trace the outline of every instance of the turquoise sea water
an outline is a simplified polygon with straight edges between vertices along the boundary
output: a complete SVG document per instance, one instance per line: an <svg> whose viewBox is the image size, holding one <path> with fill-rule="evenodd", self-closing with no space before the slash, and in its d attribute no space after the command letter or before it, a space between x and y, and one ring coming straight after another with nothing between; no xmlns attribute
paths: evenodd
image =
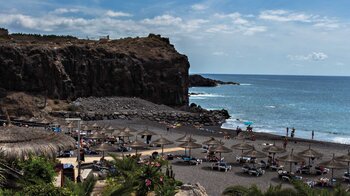
<svg viewBox="0 0 350 196"><path fill-rule="evenodd" d="M219 109L223 108L227 109L232 117L225 122L221 127L235 130L236 126L245 127L241 122L250 121L254 122L253 126L255 131L263 132L267 132L280 135L286 135L286 127L296 127L296 137L307 138L311 138L311 131L315 130L315 140L331 141L350 144L350 132L349 128L350 116L350 77L307 76L287 76L265 75L214 75L203 74L203 76L224 81L232 81L241 83L241 86L231 85L223 85L216 87L196 87L190 88L190 92L195 93L202 93L199 95L190 96L190 102L196 103L207 109Z"/></svg>

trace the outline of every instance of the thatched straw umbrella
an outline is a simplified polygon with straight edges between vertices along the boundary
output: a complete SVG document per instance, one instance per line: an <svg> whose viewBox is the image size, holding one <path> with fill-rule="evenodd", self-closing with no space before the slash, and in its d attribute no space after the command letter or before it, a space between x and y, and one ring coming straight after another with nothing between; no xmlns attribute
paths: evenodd
<svg viewBox="0 0 350 196"><path fill-rule="evenodd" d="M186 154L186 149L189 149L189 156L191 156L191 149L201 148L202 146L203 145L193 142L195 141L190 138L189 141L179 145L179 147L185 148L185 156Z"/></svg>
<svg viewBox="0 0 350 196"><path fill-rule="evenodd" d="M188 135L186 133L184 136L179 138L174 141L179 142L189 142L190 141L195 142L197 141L190 136L186 136Z"/></svg>
<svg viewBox="0 0 350 196"><path fill-rule="evenodd" d="M241 143L231 146L232 149L241 150L242 150L242 155L244 150L249 150L254 148L255 147L245 142L244 142L242 143Z"/></svg>
<svg viewBox="0 0 350 196"><path fill-rule="evenodd" d="M136 139L134 141L127 145L128 146L135 149L135 154L137 157L137 151L138 149L142 149L146 147L147 147L147 143L146 145L145 143L138 140L137 141L137 136Z"/></svg>
<svg viewBox="0 0 350 196"><path fill-rule="evenodd" d="M303 151L298 153L301 156L309 159L309 166L311 162L311 159L318 158L322 157L323 155L320 153L312 149L311 150L311 146L309 143L309 148Z"/></svg>
<svg viewBox="0 0 350 196"><path fill-rule="evenodd" d="M74 148L76 143L74 139L68 136L63 134L46 131L42 129L36 128L29 128L13 126L9 126L7 127L0 127L0 151L2 151L3 155L6 160L25 159L30 155L34 155L50 157L55 157L57 152L63 150Z"/></svg>
<svg viewBox="0 0 350 196"><path fill-rule="evenodd" d="M345 155L338 157L336 157L336 160L339 161L343 162L347 162L348 167L347 168L347 173L350 174L349 167L350 169L350 149L348 149L348 153Z"/></svg>
<svg viewBox="0 0 350 196"><path fill-rule="evenodd" d="M219 143L217 146L211 149L210 150L210 151L219 153L220 160L221 162L221 153L227 153L232 152L232 150L226 147L222 144L221 145L221 141L218 141Z"/></svg>
<svg viewBox="0 0 350 196"><path fill-rule="evenodd" d="M278 161L281 161L286 163L290 163L290 173L292 170L292 163L297 163L304 162L304 159L298 156L297 156L293 153L294 149L292 149L290 154L277 158Z"/></svg>
<svg viewBox="0 0 350 196"><path fill-rule="evenodd" d="M133 128L127 127L126 127L122 129L124 130L122 131L127 132L136 132L139 131Z"/></svg>
<svg viewBox="0 0 350 196"><path fill-rule="evenodd" d="M129 138L130 137L135 136L129 132L121 131L117 132L117 130L115 130L112 134L112 136L118 137L122 137L122 141L123 141L122 143L122 147L123 147L124 147L125 141L125 137ZM124 149L122 148L121 150L122 152L122 157L124 157Z"/></svg>
<svg viewBox="0 0 350 196"><path fill-rule="evenodd" d="M246 157L255 158L263 158L268 156L266 154L255 149L255 147L252 147L254 148L248 151L243 153L242 155Z"/></svg>
<svg viewBox="0 0 350 196"><path fill-rule="evenodd" d="M333 182L333 180L332 180L334 176L334 169L342 169L347 167L347 166L341 163L335 159L335 155L333 153L333 156L331 160L324 162L323 162L318 165L323 166L327 168L330 168L332 172L331 173L332 177L331 182Z"/></svg>
<svg viewBox="0 0 350 196"><path fill-rule="evenodd" d="M202 143L202 144L210 146L215 146L221 144L223 144L223 142L217 140L213 137L210 138L210 139Z"/></svg>
<svg viewBox="0 0 350 196"><path fill-rule="evenodd" d="M277 146L276 147L275 141L272 146L269 146L262 149L262 151L270 153L274 154L273 155L272 160L274 161L275 154L277 153L281 153L285 152L285 149L281 147Z"/></svg>
<svg viewBox="0 0 350 196"><path fill-rule="evenodd" d="M97 151L101 151L102 153L102 160L104 157L104 152L107 151L107 152L116 150L116 148L112 145L108 143L103 143L101 144L96 147L93 148Z"/></svg>
<svg viewBox="0 0 350 196"><path fill-rule="evenodd" d="M166 139L167 138L164 138L161 136L162 137L152 142L152 144L161 145L162 151L161 153L163 157L164 145L169 145L175 143L171 141Z"/></svg>

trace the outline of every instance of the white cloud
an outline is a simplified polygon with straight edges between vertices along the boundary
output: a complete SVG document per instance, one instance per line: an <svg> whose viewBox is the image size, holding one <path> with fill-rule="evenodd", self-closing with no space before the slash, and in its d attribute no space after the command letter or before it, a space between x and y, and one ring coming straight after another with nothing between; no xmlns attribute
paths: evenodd
<svg viewBox="0 0 350 196"><path fill-rule="evenodd" d="M71 13L75 13L79 12L79 9L73 8L60 8L56 9L50 13L59 14Z"/></svg>
<svg viewBox="0 0 350 196"><path fill-rule="evenodd" d="M228 56L228 54L222 51L216 51L212 53L212 55L217 56Z"/></svg>
<svg viewBox="0 0 350 196"><path fill-rule="evenodd" d="M115 11L109 10L108 10L105 15L111 17L130 17L133 15L128 13L122 12Z"/></svg>
<svg viewBox="0 0 350 196"><path fill-rule="evenodd" d="M175 17L170 15L160 15L162 16L157 16L151 19L148 18L143 20L142 22L145 24L154 25L159 25L163 26L163 25L167 26L168 25L180 24L182 21L183 20L179 17Z"/></svg>
<svg viewBox="0 0 350 196"><path fill-rule="evenodd" d="M267 29L267 27L260 25L255 24L255 23L250 15L246 16L241 14L237 12L227 14L217 13L212 16L216 19L224 20L221 22L224 24L218 24L213 26L208 29L207 28L207 32L211 32L236 33L241 33L245 35L253 35L260 32L265 32Z"/></svg>
<svg viewBox="0 0 350 196"><path fill-rule="evenodd" d="M201 4L195 4L191 6L192 9L198 11L206 10L208 7L207 5Z"/></svg>
<svg viewBox="0 0 350 196"><path fill-rule="evenodd" d="M310 15L309 15L302 13L291 12L284 10L265 10L267 11L262 11L259 16L260 19L273 21L284 22L290 22L294 21L295 22L303 22L308 23L313 21L316 16Z"/></svg>
<svg viewBox="0 0 350 196"><path fill-rule="evenodd" d="M328 57L328 55L322 52L313 52L307 55L287 55L287 58L291 59L289 60L298 61L322 61L327 59Z"/></svg>

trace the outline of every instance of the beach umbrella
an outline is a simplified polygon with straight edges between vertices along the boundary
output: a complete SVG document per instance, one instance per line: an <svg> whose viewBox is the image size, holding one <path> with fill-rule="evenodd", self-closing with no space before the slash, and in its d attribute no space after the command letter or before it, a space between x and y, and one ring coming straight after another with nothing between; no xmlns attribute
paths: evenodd
<svg viewBox="0 0 350 196"><path fill-rule="evenodd" d="M248 151L243 153L242 156L254 158L263 158L268 156L264 153L256 150L254 146L253 149L252 149Z"/></svg>
<svg viewBox="0 0 350 196"><path fill-rule="evenodd" d="M137 132L138 130L128 127L126 127L122 130L125 132Z"/></svg>
<svg viewBox="0 0 350 196"><path fill-rule="evenodd" d="M273 155L273 159L272 159L273 161L276 153L281 153L285 152L285 149L281 147L277 146L276 145L274 141L273 145L263 148L262 151L270 153L274 154Z"/></svg>
<svg viewBox="0 0 350 196"><path fill-rule="evenodd" d="M322 154L312 149L311 148L311 144L309 144L309 148L305 150L298 153L301 156L309 159L309 166L311 162L311 159L319 158L323 156Z"/></svg>
<svg viewBox="0 0 350 196"><path fill-rule="evenodd" d="M195 143L190 137L189 141L188 141L184 143L179 145L179 147L185 148L185 156L186 154L186 149L189 149L189 156L191 156L191 149L201 148L203 146L200 144Z"/></svg>
<svg viewBox="0 0 350 196"><path fill-rule="evenodd" d="M94 123L91 127L95 129L99 128L100 126L96 123Z"/></svg>
<svg viewBox="0 0 350 196"><path fill-rule="evenodd" d="M147 143L146 145L144 142L137 140L137 136L136 139L129 144L126 146L128 146L135 149L135 155L137 155L137 151L138 149L142 149L147 147Z"/></svg>
<svg viewBox="0 0 350 196"><path fill-rule="evenodd" d="M152 142L151 144L161 145L162 150L161 154L162 152L162 155L163 157L164 145L169 145L175 143L171 141L165 138L164 138L161 136L162 137Z"/></svg>
<svg viewBox="0 0 350 196"><path fill-rule="evenodd" d="M202 144L210 146L213 146L221 144L223 145L224 143L215 139L216 138L212 137L210 139L202 143Z"/></svg>
<svg viewBox="0 0 350 196"><path fill-rule="evenodd" d="M93 139L105 139L106 137L106 136L95 131L93 134L87 136L86 138Z"/></svg>
<svg viewBox="0 0 350 196"><path fill-rule="evenodd" d="M278 161L281 161L286 163L290 163L290 173L292 170L292 163L297 163L304 162L304 159L298 156L293 153L294 149L292 149L290 154L277 158Z"/></svg>
<svg viewBox="0 0 350 196"><path fill-rule="evenodd" d="M156 133L151 131L147 129L146 130L139 132L138 135L150 136L157 135Z"/></svg>
<svg viewBox="0 0 350 196"><path fill-rule="evenodd" d="M88 125L84 125L82 129L84 131L88 131L92 130Z"/></svg>
<svg viewBox="0 0 350 196"><path fill-rule="evenodd" d="M101 151L102 153L102 157L104 157L104 152L107 151L107 152L114 151L117 149L112 145L108 143L103 143L93 148L94 149L97 151Z"/></svg>
<svg viewBox="0 0 350 196"><path fill-rule="evenodd" d="M106 130L109 131L114 131L115 130L113 126L112 127L111 125L107 127Z"/></svg>
<svg viewBox="0 0 350 196"><path fill-rule="evenodd" d="M188 135L186 133L184 136L177 139L176 138L176 142L187 142L191 141L195 142L197 141L190 136L186 136Z"/></svg>
<svg viewBox="0 0 350 196"><path fill-rule="evenodd" d="M231 147L232 149L241 150L242 150L242 155L244 150L249 150L254 148L255 147L245 142L241 142L243 143L236 144Z"/></svg>
<svg viewBox="0 0 350 196"><path fill-rule="evenodd" d="M331 160L324 162L323 162L318 165L331 169L332 173L331 171L332 178L333 180L334 173L334 169L342 169L348 167L335 159L335 155L333 153L333 156ZM333 182L332 180L331 182Z"/></svg>
<svg viewBox="0 0 350 196"><path fill-rule="evenodd" d="M213 152L219 153L220 157L220 161L221 159L221 153L227 153L232 152L232 150L226 147L222 144L220 142L222 141L219 141L219 144L213 148L209 150Z"/></svg>
<svg viewBox="0 0 350 196"><path fill-rule="evenodd" d="M244 125L252 125L254 123L251 121L246 121L245 120Z"/></svg>
<svg viewBox="0 0 350 196"><path fill-rule="evenodd" d="M348 154L338 157L336 157L336 160L339 161L343 162L347 162L348 166L347 169L347 173L350 174L349 167L350 169L350 149L348 149Z"/></svg>
<svg viewBox="0 0 350 196"><path fill-rule="evenodd" d="M0 150L4 159L10 161L18 159L23 160L29 157L30 155L43 156L51 158L55 157L58 151L70 149L75 147L76 141L71 137L64 134L46 131L42 129L36 128L32 128L12 126L7 126L5 127L0 127Z"/></svg>
<svg viewBox="0 0 350 196"><path fill-rule="evenodd" d="M129 132L121 131L117 132L119 133L112 132L114 133L112 135L116 137L122 137L123 139L123 143L125 141L125 139L124 141L125 137L129 137L127 138L134 136L134 135Z"/></svg>

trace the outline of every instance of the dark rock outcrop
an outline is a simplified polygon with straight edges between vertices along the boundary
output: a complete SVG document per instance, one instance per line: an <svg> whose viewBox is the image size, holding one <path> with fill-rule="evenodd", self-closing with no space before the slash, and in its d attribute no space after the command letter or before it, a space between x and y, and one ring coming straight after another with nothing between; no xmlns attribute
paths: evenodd
<svg viewBox="0 0 350 196"><path fill-rule="evenodd" d="M192 87L214 87L218 85L229 85L227 84L235 85L239 85L239 83L235 82L226 82L218 80L209 79L197 74L194 74L189 76L189 82L190 82L189 86Z"/></svg>
<svg viewBox="0 0 350 196"><path fill-rule="evenodd" d="M129 38L109 41L108 43L101 43L97 41L85 40L74 40L50 41L41 39L28 42L13 37L9 40L0 40L0 87L10 91L21 91L47 95L52 98L59 99L74 99L78 97L97 96L120 96L139 97L156 103L174 106L181 106L188 105L188 87L189 81L188 77L189 63L185 55L179 54L167 38L163 38L157 35L150 35L144 38Z"/></svg>

